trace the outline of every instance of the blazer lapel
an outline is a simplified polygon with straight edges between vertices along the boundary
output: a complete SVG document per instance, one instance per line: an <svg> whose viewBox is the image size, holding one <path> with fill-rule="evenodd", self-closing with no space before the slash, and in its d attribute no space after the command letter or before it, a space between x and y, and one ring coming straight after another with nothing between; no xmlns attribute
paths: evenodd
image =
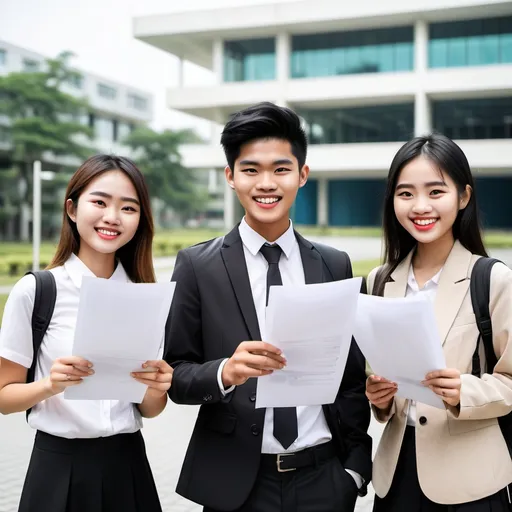
<svg viewBox="0 0 512 512"><path fill-rule="evenodd" d="M446 340L449 331L458 313L469 288L470 282L468 274L472 256L472 254L459 243L461 242L456 241L441 273L440 277L434 306L440 337L443 344Z"/></svg>
<svg viewBox="0 0 512 512"><path fill-rule="evenodd" d="M230 233L225 236L223 245L221 249L221 254L241 311L243 317L252 340L261 340L261 336L259 328L257 316L254 304L242 243L237 225Z"/></svg>
<svg viewBox="0 0 512 512"><path fill-rule="evenodd" d="M301 236L298 232L294 231L299 246L305 277L305 284L315 284L324 282L323 262L320 253L314 249L314 246L308 241Z"/></svg>
<svg viewBox="0 0 512 512"><path fill-rule="evenodd" d="M405 297L407 289L407 283L409 270L413 254L412 250L407 257L400 263L392 273L391 276L392 281L385 284L384 293L384 297L395 298Z"/></svg>

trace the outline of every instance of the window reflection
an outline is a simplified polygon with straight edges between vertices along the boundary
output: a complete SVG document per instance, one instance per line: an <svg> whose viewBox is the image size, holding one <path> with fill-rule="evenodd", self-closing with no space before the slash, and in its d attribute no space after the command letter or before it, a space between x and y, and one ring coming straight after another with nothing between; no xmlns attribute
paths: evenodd
<svg viewBox="0 0 512 512"><path fill-rule="evenodd" d="M225 82L242 81L271 80L275 79L276 73L275 38L229 41L224 42L224 78Z"/></svg>
<svg viewBox="0 0 512 512"><path fill-rule="evenodd" d="M451 22L435 23L430 25L429 48L429 67L434 68L470 66L477 66L512 62L512 17L502 17Z"/></svg>
<svg viewBox="0 0 512 512"><path fill-rule="evenodd" d="M403 71L409 71L413 69L413 27L395 27L392 28L304 35L292 36L291 74L292 78L329 76L346 74Z"/></svg>
<svg viewBox="0 0 512 512"><path fill-rule="evenodd" d="M310 144L326 144L372 142L389 142L407 140L413 135L414 127L414 103L401 104L383 105L363 107L347 108L298 110L303 119Z"/></svg>

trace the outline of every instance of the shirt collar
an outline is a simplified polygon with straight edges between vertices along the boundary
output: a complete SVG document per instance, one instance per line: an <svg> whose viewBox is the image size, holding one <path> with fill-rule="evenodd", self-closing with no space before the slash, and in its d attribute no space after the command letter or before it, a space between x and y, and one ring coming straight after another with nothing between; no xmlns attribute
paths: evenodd
<svg viewBox="0 0 512 512"><path fill-rule="evenodd" d="M294 233L292 221L290 220L289 228L275 241L268 241L248 225L244 217L239 226L239 231L242 242L252 255L254 256L258 254L261 248L265 243L274 244L278 244L287 258L289 258L297 244L297 241Z"/></svg>
<svg viewBox="0 0 512 512"><path fill-rule="evenodd" d="M81 288L82 280L83 277L96 277L92 271L79 259L77 255L72 254L64 264L64 267L74 285L79 289ZM125 270L121 263L118 261L115 271L109 279L122 282L130 282Z"/></svg>
<svg viewBox="0 0 512 512"><path fill-rule="evenodd" d="M414 273L413 267L414 266L410 265L408 277L408 282L407 280L408 285L412 290L419 291L420 289L416 280ZM426 288L431 285L437 286L439 282L440 276L442 272L443 268L441 268L433 277L424 284L423 288Z"/></svg>

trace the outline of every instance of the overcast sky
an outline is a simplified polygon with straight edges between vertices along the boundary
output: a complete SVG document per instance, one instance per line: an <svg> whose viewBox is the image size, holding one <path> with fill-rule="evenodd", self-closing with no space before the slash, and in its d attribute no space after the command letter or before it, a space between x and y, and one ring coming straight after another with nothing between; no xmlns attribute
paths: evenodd
<svg viewBox="0 0 512 512"><path fill-rule="evenodd" d="M76 54L73 65L87 71L146 90L155 95L155 109L153 126L158 129L165 128L194 127L204 134L209 134L205 123L198 123L196 119L167 109L165 103L165 88L177 85L177 60L169 54L134 39L132 33L132 19L136 16L167 13L229 6L287 2L291 0L84 0L0 0L0 38L10 43L50 56L55 56L63 50L69 50ZM198 85L208 79L208 75L194 65L187 65L185 69L185 84Z"/></svg>

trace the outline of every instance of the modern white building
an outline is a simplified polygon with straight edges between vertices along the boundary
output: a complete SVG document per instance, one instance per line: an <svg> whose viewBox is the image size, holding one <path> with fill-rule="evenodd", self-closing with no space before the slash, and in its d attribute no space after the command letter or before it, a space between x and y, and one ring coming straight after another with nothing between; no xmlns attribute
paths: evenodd
<svg viewBox="0 0 512 512"><path fill-rule="evenodd" d="M71 83L65 84L64 91L74 96L87 99L90 108L88 113L84 113L80 121L92 128L94 135L92 140L79 136L80 142L92 147L99 152L129 156L131 151L120 143L136 126L151 123L153 116L153 95L124 84L100 77L90 73L78 70L79 76ZM0 76L15 72L35 72L43 70L46 65L45 56L0 40ZM28 206L24 206L19 219L12 219L4 229L11 235L19 229L21 239L28 239L30 228L30 213ZM9 151L11 147L9 136L9 119L5 116L0 115L0 164L9 165ZM45 169L57 170L63 167L74 167L82 163L76 157L63 155L57 156L48 153L43 156ZM2 192L0 189L0 208L3 204ZM3 228L0 224L0 237ZM19 224L15 229L14 223Z"/></svg>
<svg viewBox="0 0 512 512"><path fill-rule="evenodd" d="M512 1L492 0L362 0L351 2L335 2L331 0L299 0L292 2L139 17L134 20L134 35L138 39L212 71L216 85L201 87L185 87L181 78L180 86L167 91L168 107L223 125L232 112L260 101L271 101L291 107L304 118L310 142L308 162L312 170L310 181L299 194L294 214L297 223L342 226L379 225L385 178L394 154L403 142L414 136L436 130L456 140L464 150L477 177L477 186L486 226L512 228L512 33ZM191 168L217 167L219 174L226 163L216 135L208 146L183 147L184 163ZM225 190L224 218L227 228L241 215L232 192Z"/></svg>
<svg viewBox="0 0 512 512"><path fill-rule="evenodd" d="M137 89L131 86L100 77L90 73L77 70L81 75L72 83L66 84L64 90L71 95L87 99L91 109L91 113L83 117L82 121L94 130L94 138L90 143L99 151L110 153L126 154L127 148L122 146L120 142L135 126L151 122L153 117L153 98L151 94ZM0 40L0 75L4 75L14 72L42 70L47 62L45 56ZM0 145L8 146L7 131L0 122Z"/></svg>

